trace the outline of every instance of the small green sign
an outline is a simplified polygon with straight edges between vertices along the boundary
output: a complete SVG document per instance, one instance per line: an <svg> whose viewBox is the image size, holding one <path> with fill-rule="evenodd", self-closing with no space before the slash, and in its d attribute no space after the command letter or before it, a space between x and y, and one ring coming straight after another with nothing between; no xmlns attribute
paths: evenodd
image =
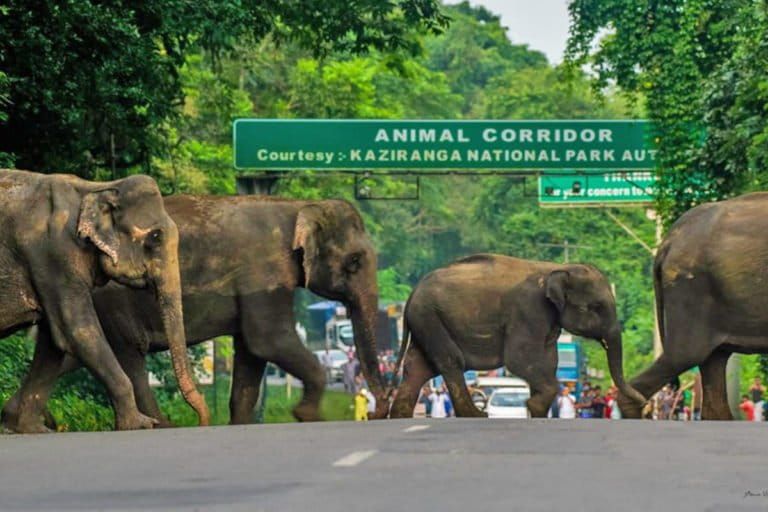
<svg viewBox="0 0 768 512"><path fill-rule="evenodd" d="M238 169L271 170L414 170L448 171L453 170L649 170L655 168L656 146L651 137L648 122L635 120L617 121L596 120L518 121L464 120L446 121L263 119L237 119L233 126L234 166Z"/></svg>
<svg viewBox="0 0 768 512"><path fill-rule="evenodd" d="M561 174L545 174L539 176L539 201L542 206L591 206L597 204L631 204L635 205L652 203L656 178L655 173L650 171L634 171L605 173L597 171L579 173Z"/></svg>

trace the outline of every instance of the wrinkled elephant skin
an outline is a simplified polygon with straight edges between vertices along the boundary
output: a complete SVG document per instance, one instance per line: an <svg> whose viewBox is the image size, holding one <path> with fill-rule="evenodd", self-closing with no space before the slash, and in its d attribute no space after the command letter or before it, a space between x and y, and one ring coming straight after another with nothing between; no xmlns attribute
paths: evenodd
<svg viewBox="0 0 768 512"><path fill-rule="evenodd" d="M754 193L719 202L703 204L688 211L673 224L658 250L654 263L654 284L663 354L646 370L630 382L644 397L649 397L681 373L697 365L701 371L703 391L702 420L731 420L732 416L727 401L725 377L726 364L730 353L768 353L768 288L765 283L768 258L768 193ZM619 396L619 402L626 417L640 417L639 408L625 405L627 397Z"/></svg>
<svg viewBox="0 0 768 512"><path fill-rule="evenodd" d="M638 399L643 399L624 382L622 366L622 346L614 299L608 281L595 267L588 265L566 265L524 260L494 254L478 254L457 261L430 273L419 282L409 298L405 313L405 331L399 359L405 360L403 379L391 409L391 417L411 417L420 390L427 380L440 373L444 378L457 416L482 416L473 404L464 381L463 372L468 369L489 370L505 365L514 375L527 380L533 394L527 403L532 417L545 417L557 391L557 340L562 327L572 333L602 341L607 350L611 374L617 386Z"/></svg>
<svg viewBox="0 0 768 512"><path fill-rule="evenodd" d="M116 280L129 286L151 290L150 308L161 320L159 330L168 338L175 353L174 368L187 398L203 419L208 415L205 404L194 386L185 347L177 249L178 237L176 226L166 212L156 183L147 176L133 176L119 181L96 183L65 175L45 175L22 171L0 170L0 300L0 338L31 324L40 324L40 335L30 373L16 397L19 410L2 415L7 427L20 432L41 432L46 430L38 420L57 377L56 368L66 353L77 357L105 384L115 405L117 429L149 428L156 421L138 411L131 383L106 342L91 296L92 290L110 280Z"/></svg>
<svg viewBox="0 0 768 512"><path fill-rule="evenodd" d="M304 382L303 398L293 411L298 420L307 421L320 420L319 403L326 384L325 373L314 355L303 346L295 331L294 291L304 286L321 296L341 301L348 306L355 328L355 342L363 371L374 393L382 392L372 329L356 328L374 325L378 302L376 278L377 259L358 212L346 201L297 201L253 196L221 197L174 196L165 199L165 208L177 224L180 235L179 249L186 339L188 343L195 344L221 335L233 335L235 351L230 408L231 424L251 423L265 364L272 361ZM161 333L159 316L147 308L144 295L115 284L96 291L97 310L109 342L134 385L140 411L155 417L162 416L148 383L144 357L147 352L168 349L167 341Z"/></svg>

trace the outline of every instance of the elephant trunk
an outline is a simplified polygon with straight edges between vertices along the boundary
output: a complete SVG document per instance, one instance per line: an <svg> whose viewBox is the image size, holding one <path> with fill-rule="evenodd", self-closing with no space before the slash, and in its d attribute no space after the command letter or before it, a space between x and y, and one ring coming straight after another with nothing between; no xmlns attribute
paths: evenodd
<svg viewBox="0 0 768 512"><path fill-rule="evenodd" d="M176 248L177 244L169 243L168 253L164 259L165 267L154 279L156 293L161 312L163 326L168 342L172 364L182 394L187 402L198 414L200 425L207 426L210 422L209 410L203 397L197 389L192 376L192 371L187 351L182 308L181 282Z"/></svg>
<svg viewBox="0 0 768 512"><path fill-rule="evenodd" d="M615 384L624 395L634 400L640 404L645 404L646 398L640 393L625 381L623 373L623 363L622 338L620 329L617 327L605 338L604 342L607 353L610 373Z"/></svg>
<svg viewBox="0 0 768 512"><path fill-rule="evenodd" d="M378 290L374 289L349 305L354 334L354 341L363 374L370 390L377 400L375 418L381 418L386 417L388 406L388 401L383 388L379 366L375 336L378 308Z"/></svg>

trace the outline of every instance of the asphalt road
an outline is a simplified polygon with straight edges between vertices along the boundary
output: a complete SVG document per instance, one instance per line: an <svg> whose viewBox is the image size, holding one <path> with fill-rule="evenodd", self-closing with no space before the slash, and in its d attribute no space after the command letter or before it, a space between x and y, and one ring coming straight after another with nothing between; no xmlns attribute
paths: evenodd
<svg viewBox="0 0 768 512"><path fill-rule="evenodd" d="M493 420L449 419L246 426L107 433L79 433L0 437L0 510L124 510L377 511L640 510L649 512L659 510L768 510L768 424L747 423L574 420Z"/></svg>

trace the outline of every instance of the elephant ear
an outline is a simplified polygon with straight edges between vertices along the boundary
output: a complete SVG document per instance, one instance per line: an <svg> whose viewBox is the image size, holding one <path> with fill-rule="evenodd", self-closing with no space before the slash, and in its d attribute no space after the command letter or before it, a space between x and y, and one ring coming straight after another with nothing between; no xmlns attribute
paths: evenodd
<svg viewBox="0 0 768 512"><path fill-rule="evenodd" d="M299 212L295 224L294 237L292 246L293 250L297 250L301 249L303 252L302 264L305 278L305 287L308 288L313 269L317 261L319 251L318 234L321 229L321 219L323 215L322 209L315 205L309 205L302 208Z"/></svg>
<svg viewBox="0 0 768 512"><path fill-rule="evenodd" d="M566 290L570 275L568 271L562 270L557 270L550 273L546 281L546 297L555 305L560 313L564 310L566 302Z"/></svg>
<svg viewBox="0 0 768 512"><path fill-rule="evenodd" d="M78 237L84 240L88 240L92 243L102 252L111 258L116 265L118 260L119 239L115 227L113 212L118 204L118 192L115 188L86 193L81 202L78 224Z"/></svg>

